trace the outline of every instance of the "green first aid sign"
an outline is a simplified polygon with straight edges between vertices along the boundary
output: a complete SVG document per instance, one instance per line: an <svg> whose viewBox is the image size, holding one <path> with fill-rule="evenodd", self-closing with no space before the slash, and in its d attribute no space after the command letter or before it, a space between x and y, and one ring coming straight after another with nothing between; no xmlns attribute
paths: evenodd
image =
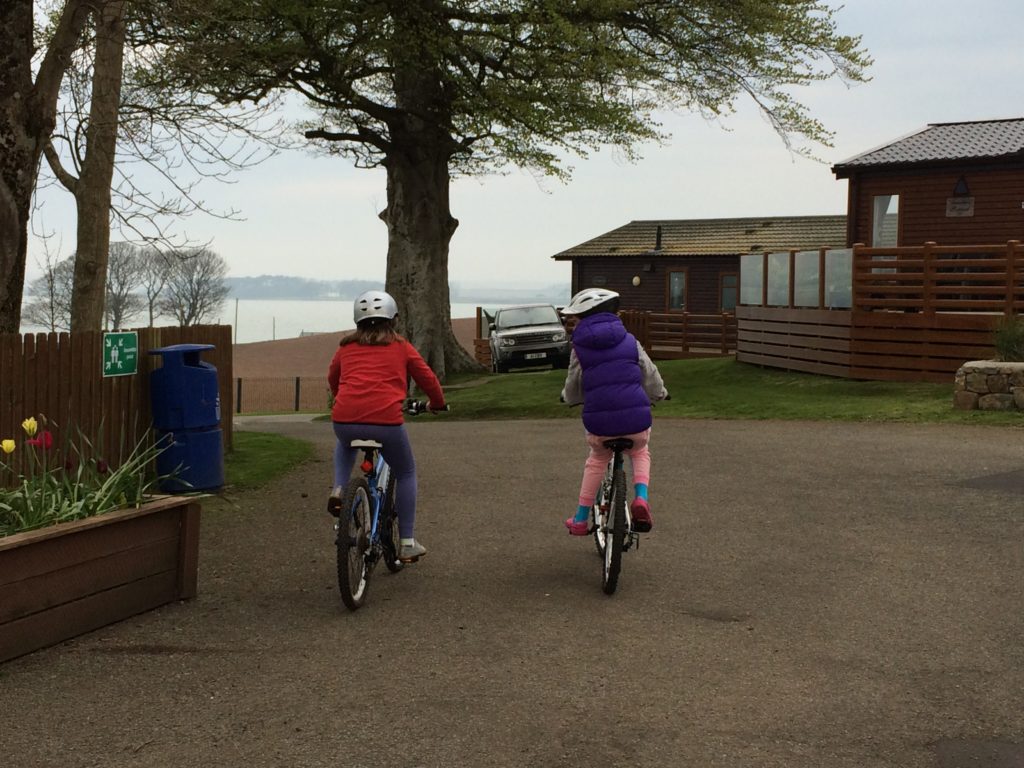
<svg viewBox="0 0 1024 768"><path fill-rule="evenodd" d="M103 350L102 373L103 377L110 377L136 374L138 369L138 337L136 332L119 332L115 333L103 333Z"/></svg>

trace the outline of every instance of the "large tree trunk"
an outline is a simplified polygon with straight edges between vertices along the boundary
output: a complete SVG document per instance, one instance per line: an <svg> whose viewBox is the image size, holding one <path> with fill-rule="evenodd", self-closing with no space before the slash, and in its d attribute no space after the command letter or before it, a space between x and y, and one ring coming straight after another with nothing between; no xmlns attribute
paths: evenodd
<svg viewBox="0 0 1024 768"><path fill-rule="evenodd" d="M24 286L31 201L43 148L55 126L56 106L60 82L67 67L68 59L88 18L89 8L85 0L67 0L34 82L32 78L33 30L33 0L1 0L0 5L0 332L18 332Z"/></svg>
<svg viewBox="0 0 1024 768"><path fill-rule="evenodd" d="M16 333L19 329L27 250L27 235L31 201L40 155L40 150L31 121L31 101L29 97L33 89L31 65L33 12L32 0L0 3L0 333Z"/></svg>
<svg viewBox="0 0 1024 768"><path fill-rule="evenodd" d="M90 111L86 137L86 154L75 192L77 212L77 240L74 285L71 310L71 332L100 330L103 325L110 233L111 187L115 158L125 39L125 0L114 0L104 4L96 22L96 43Z"/></svg>
<svg viewBox="0 0 1024 768"><path fill-rule="evenodd" d="M387 265L386 290L394 296L399 306L401 330L443 381L448 373L471 370L478 366L456 339L452 330L448 278L449 243L458 223L450 214L447 157L423 156L420 144L414 151L396 149L387 159L387 209L380 214L388 227L389 239Z"/></svg>
<svg viewBox="0 0 1024 768"><path fill-rule="evenodd" d="M392 4L396 40L401 41L394 51L396 115L389 123L390 146L383 164L387 171L387 207L380 215L387 225L389 237L386 288L398 301L401 329L443 382L449 373L480 369L479 365L459 343L452 331L448 277L449 242L459 223L451 216L449 161L457 147L447 128L451 125L450 105L437 64L438 51L422 38L421 29L442 23L432 16L439 11L435 0L396 0Z"/></svg>

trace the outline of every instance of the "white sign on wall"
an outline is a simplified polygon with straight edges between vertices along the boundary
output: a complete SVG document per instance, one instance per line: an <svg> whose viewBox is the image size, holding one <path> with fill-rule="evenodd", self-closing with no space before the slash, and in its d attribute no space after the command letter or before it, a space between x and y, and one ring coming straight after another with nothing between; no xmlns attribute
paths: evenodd
<svg viewBox="0 0 1024 768"><path fill-rule="evenodd" d="M974 214L974 196L964 196L962 197L951 197L946 199L946 217L972 217Z"/></svg>

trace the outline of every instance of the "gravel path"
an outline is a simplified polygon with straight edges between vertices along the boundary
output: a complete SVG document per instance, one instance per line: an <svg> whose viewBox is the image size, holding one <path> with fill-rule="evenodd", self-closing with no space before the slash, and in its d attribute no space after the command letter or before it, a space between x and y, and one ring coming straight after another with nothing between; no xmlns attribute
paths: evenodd
<svg viewBox="0 0 1024 768"><path fill-rule="evenodd" d="M826 768L1024 766L1024 503L1024 450L1018 429L818 423L659 420L652 443L654 532L625 557L619 592L610 599L600 592L599 561L589 540L570 539L560 522L574 507L585 444L575 421L459 422L424 416L409 426L420 466L421 506L417 533L431 553L398 575L375 573L365 609L349 614L337 598L330 526L321 506L330 483L330 426L298 419L243 420L239 428L278 431L316 441L317 458L260 492L229 496L230 505L204 513L198 599L160 609L0 666L0 755L10 768L245 766L447 767L658 766Z"/></svg>

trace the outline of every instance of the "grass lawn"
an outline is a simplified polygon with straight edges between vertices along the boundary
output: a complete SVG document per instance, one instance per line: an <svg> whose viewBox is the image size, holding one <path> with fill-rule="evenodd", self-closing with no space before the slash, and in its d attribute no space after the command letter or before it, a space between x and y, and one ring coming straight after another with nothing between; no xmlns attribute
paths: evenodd
<svg viewBox="0 0 1024 768"><path fill-rule="evenodd" d="M225 482L232 490L252 490L266 484L312 456L313 452L312 444L304 441L273 434L236 430L233 435L233 450L225 454Z"/></svg>
<svg viewBox="0 0 1024 768"><path fill-rule="evenodd" d="M673 399L657 405L656 418L849 420L853 421L932 422L1024 426L1024 416L1019 412L1003 413L953 410L952 405L952 376L949 385L859 381L776 370L739 363L731 358L662 361L657 364ZM509 374L482 376L483 384L448 390L448 397L453 409L445 418L470 419L533 418L579 418L579 410L566 407L558 401L566 372L556 371L518 371Z"/></svg>

